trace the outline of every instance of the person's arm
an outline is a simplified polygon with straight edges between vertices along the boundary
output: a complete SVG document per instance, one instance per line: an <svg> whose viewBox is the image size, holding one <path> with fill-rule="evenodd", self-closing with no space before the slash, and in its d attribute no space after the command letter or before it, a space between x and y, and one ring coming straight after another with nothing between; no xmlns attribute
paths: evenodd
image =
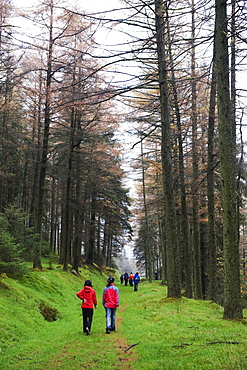
<svg viewBox="0 0 247 370"><path fill-rule="evenodd" d="M77 297L81 299L82 300L84 300L84 291L82 288L82 290L77 293L76 292Z"/></svg>
<svg viewBox="0 0 247 370"><path fill-rule="evenodd" d="M103 307L105 304L105 300L106 296L105 298L106 290L107 289L104 289L102 297L102 303Z"/></svg>
<svg viewBox="0 0 247 370"><path fill-rule="evenodd" d="M120 297L118 289L116 289L116 307L119 307L120 301Z"/></svg>

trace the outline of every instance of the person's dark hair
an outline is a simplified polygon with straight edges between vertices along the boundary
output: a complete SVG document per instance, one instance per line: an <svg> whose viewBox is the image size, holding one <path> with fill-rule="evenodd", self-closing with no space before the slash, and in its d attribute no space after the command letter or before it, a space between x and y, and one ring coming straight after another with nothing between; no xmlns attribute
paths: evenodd
<svg viewBox="0 0 247 370"><path fill-rule="evenodd" d="M90 280L86 280L84 284L84 286L87 286L92 287L92 282Z"/></svg>
<svg viewBox="0 0 247 370"><path fill-rule="evenodd" d="M109 285L110 284L114 282L114 277L110 276L107 281Z"/></svg>

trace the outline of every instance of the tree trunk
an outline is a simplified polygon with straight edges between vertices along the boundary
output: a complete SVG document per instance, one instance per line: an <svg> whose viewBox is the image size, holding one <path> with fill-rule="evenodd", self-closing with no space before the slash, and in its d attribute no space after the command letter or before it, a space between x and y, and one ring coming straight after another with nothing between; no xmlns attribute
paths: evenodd
<svg viewBox="0 0 247 370"><path fill-rule="evenodd" d="M242 319L243 315L241 306L240 293L240 280L239 257L238 234L237 200L236 193L236 160L235 151L234 132L232 125L230 106L229 77L229 63L228 50L227 27L227 0L216 0L216 33L215 37L217 77L218 116L219 134L220 167L221 169L221 187L223 215L223 239L224 261L224 318L231 319L237 318Z"/></svg>
<svg viewBox="0 0 247 370"><path fill-rule="evenodd" d="M80 266L81 260L81 256L82 236L82 232L84 221L84 203L80 208L76 209L74 216L75 222L75 234L73 246L73 250L72 267L74 269L78 272L78 267ZM78 208L80 204L81 185L80 176L80 169L79 158L77 155L76 162L76 204Z"/></svg>
<svg viewBox="0 0 247 370"><path fill-rule="evenodd" d="M171 74L171 81L175 111L176 118L177 124L178 135L179 157L179 183L181 195L180 197L181 201L181 248L183 251L183 264L185 284L185 293L187 298L192 298L193 293L192 288L192 263L190 246L189 241L189 233L187 213L186 186L185 188L184 162L182 133L180 111L179 107L177 90L173 59L171 47L171 42L169 20L168 10L166 7L166 19L168 40L169 56L169 62Z"/></svg>
<svg viewBox="0 0 247 370"><path fill-rule="evenodd" d="M199 221L199 204L197 191L198 189L198 172L197 133L197 124L196 89L196 82L195 59L195 13L194 0L192 0L192 21L191 52L191 71L192 103L191 107L192 111L191 115L192 127L192 163L193 170L192 193L192 209L193 231L192 237L194 256L194 295L195 299L203 299L202 288L202 279L201 256L200 234Z"/></svg>
<svg viewBox="0 0 247 370"><path fill-rule="evenodd" d="M73 149L74 141L75 119L75 113L74 108L72 108L71 115L71 120L70 133L68 151L68 159L67 172L66 187L65 196L64 203L65 201L64 220L63 226L65 229L63 232L64 234L63 243L60 245L64 252L63 270L68 272L68 266L70 253L71 233L71 213L70 206L71 198L70 193L71 195L72 171Z"/></svg>
<svg viewBox="0 0 247 370"><path fill-rule="evenodd" d="M95 241L96 217L96 190L94 187L92 191L91 202L90 220L89 229L89 239L88 252L87 257L88 261L92 262L94 257L95 245Z"/></svg>
<svg viewBox="0 0 247 370"><path fill-rule="evenodd" d="M166 54L164 36L164 4L162 0L155 0L155 14L156 36L158 61L159 81L161 112L161 120L162 138L161 151L163 175L163 183L165 207L166 233L167 259L168 297L181 298L180 279L178 257L178 243L176 221L176 213L173 189L173 173L171 153L171 144L170 135L171 137L169 102L169 95L167 79L167 75Z"/></svg>
<svg viewBox="0 0 247 370"><path fill-rule="evenodd" d="M208 223L207 237L208 249L207 274L207 284L206 299L209 299L215 302L217 295L217 282L216 275L217 271L216 250L215 219L215 209L214 202L215 204L214 189L214 134L215 118L216 96L216 80L215 49L214 54L212 66L212 74L210 96L209 116L208 123L208 151L207 158L208 156L207 171L207 191Z"/></svg>
<svg viewBox="0 0 247 370"><path fill-rule="evenodd" d="M149 225L148 214L146 196L145 174L144 163L143 143L141 139L141 144L142 170L142 186L143 198L144 212L146 231L146 244L147 256L146 265L148 273L148 276L149 282L152 282L153 273L152 266L152 256L151 251L150 234Z"/></svg>
<svg viewBox="0 0 247 370"><path fill-rule="evenodd" d="M46 85L44 123L43 143L41 161L38 191L37 219L36 220L36 231L42 238L42 229L44 196L45 188L45 182L47 167L48 148L50 127L50 118L51 92L52 70L52 57L54 40L53 39L53 1L51 1L50 5L50 14L49 37L48 55L47 64L47 70ZM35 252L33 264L33 268L42 268L41 259L41 250L39 246L37 246Z"/></svg>

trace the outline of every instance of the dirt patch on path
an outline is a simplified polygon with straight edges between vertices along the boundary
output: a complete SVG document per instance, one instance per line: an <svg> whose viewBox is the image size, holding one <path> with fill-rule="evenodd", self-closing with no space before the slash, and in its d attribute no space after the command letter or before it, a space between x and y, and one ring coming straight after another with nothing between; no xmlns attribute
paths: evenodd
<svg viewBox="0 0 247 370"><path fill-rule="evenodd" d="M135 353L132 349L128 349L130 345L128 344L126 339L122 336L117 336L117 332L112 339L113 344L119 354L118 360L119 362L116 368L117 369L126 370L130 370L135 368L133 366L137 358L137 357ZM121 329L122 320L121 316L119 319L117 316L117 328L120 327ZM121 308L120 312L124 312L124 308Z"/></svg>

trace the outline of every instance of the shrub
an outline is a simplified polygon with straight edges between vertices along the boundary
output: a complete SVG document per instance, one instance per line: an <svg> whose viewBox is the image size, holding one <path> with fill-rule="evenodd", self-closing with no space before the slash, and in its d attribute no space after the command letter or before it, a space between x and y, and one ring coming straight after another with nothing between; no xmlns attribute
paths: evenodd
<svg viewBox="0 0 247 370"><path fill-rule="evenodd" d="M25 265L23 260L19 257L22 250L20 244L15 244L14 239L7 231L1 230L0 233L0 274L6 273L8 275L12 277L20 277L27 273L27 269Z"/></svg>

